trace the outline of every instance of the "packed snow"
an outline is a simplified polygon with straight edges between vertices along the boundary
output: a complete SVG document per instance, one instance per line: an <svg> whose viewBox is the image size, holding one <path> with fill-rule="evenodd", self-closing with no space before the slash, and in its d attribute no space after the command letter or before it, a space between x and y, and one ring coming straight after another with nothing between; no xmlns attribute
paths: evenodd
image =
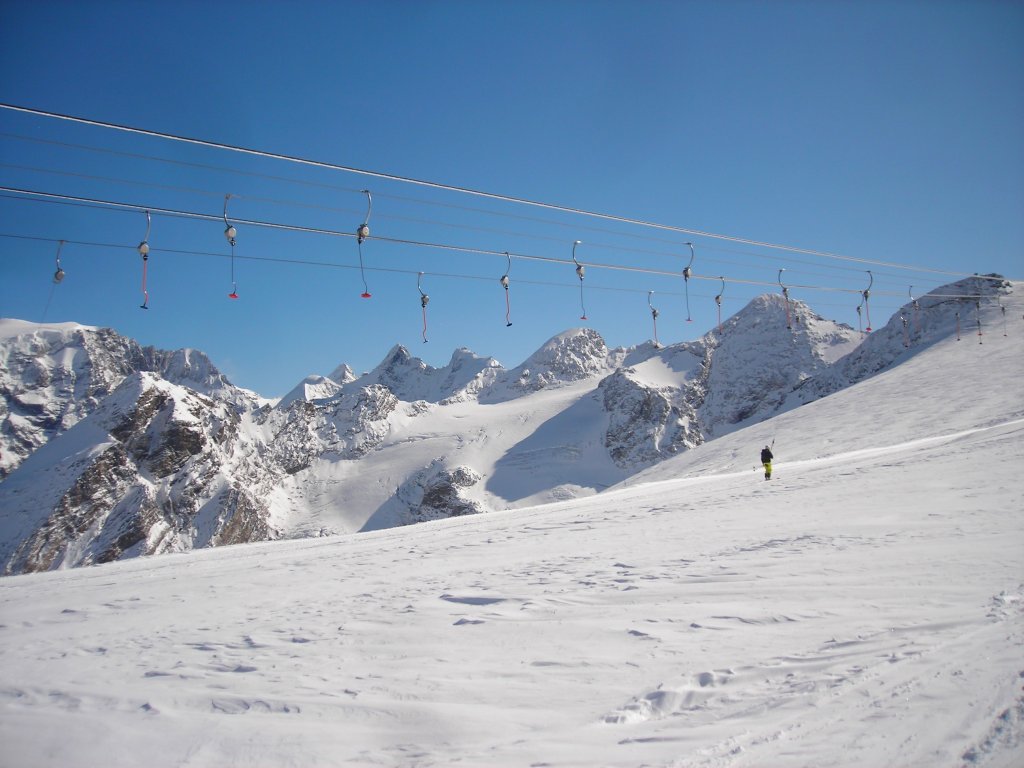
<svg viewBox="0 0 1024 768"><path fill-rule="evenodd" d="M1017 319L1004 337L991 323L985 337L946 338L856 385L702 444L606 490L562 501L350 535L234 546L0 579L0 739L4 764L20 766L665 766L986 766L1008 768L1024 764L1024 331ZM560 459L549 451L534 455L525 436L516 453L498 458L528 477ZM522 429L526 415L510 400L490 407L487 433ZM761 446L774 443L775 474L765 483L757 459ZM668 376L662 362L637 369L652 381ZM485 433L462 438L486 452ZM429 455L430 434L414 442ZM623 480L609 469L604 486ZM540 487L521 491L537 503ZM459 422L458 403L445 417Z"/></svg>

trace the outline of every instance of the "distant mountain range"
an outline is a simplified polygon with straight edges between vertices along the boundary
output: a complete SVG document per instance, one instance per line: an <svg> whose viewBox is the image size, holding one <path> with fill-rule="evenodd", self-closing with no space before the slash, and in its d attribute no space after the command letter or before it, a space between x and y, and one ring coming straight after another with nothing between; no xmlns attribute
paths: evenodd
<svg viewBox="0 0 1024 768"><path fill-rule="evenodd" d="M196 548L279 538L349 533L451 516L522 507L594 493L682 451L842 389L901 362L921 349L967 326L978 295L994 298L1007 289L1002 281L970 278L939 289L902 309L870 337L816 315L807 305L774 294L759 296L716 330L693 342L609 349L599 334L586 328L561 332L514 369L460 348L443 368L433 368L396 345L373 371L358 377L344 364L328 376L310 375L276 404L231 384L201 351L156 351L107 329L0 320L0 570L9 575Z"/></svg>

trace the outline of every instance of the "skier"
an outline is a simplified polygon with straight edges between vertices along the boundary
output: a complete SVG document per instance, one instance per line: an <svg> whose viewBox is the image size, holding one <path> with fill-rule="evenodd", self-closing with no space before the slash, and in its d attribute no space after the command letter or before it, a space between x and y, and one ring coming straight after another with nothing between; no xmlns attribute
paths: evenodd
<svg viewBox="0 0 1024 768"><path fill-rule="evenodd" d="M761 461L764 467L765 473L765 480L770 480L772 471L771 462L773 458L772 452L769 446L767 444L761 452Z"/></svg>

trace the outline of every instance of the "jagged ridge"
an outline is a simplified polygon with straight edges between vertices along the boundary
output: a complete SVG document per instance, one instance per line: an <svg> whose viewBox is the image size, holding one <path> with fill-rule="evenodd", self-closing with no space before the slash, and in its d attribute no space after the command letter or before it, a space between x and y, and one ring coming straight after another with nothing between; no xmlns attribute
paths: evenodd
<svg viewBox="0 0 1024 768"><path fill-rule="evenodd" d="M650 344L612 351L592 329L574 329L554 337L521 365L508 371L495 360L457 349L447 367L433 369L398 345L375 370L358 378L343 364L329 377L309 377L274 407L231 385L201 353L185 350L174 353L142 348L112 331L75 326L45 327L5 320L0 337L3 457L10 474L0 486L0 556L6 573L46 569L203 546L394 525L590 493L700 443L830 393L884 369L954 330L956 312L974 307L966 301L922 298L913 326L902 322L914 308L908 306L862 344L859 331L821 318L799 301L786 306L778 295L760 296L715 331L696 341L660 348ZM1005 284L971 280L938 290L944 294L1005 293Z"/></svg>

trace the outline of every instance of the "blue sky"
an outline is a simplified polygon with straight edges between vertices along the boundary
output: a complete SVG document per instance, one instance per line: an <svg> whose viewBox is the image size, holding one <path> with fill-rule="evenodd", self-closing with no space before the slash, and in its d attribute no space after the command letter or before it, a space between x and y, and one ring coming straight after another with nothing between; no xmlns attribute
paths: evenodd
<svg viewBox="0 0 1024 768"><path fill-rule="evenodd" d="M663 344L696 338L714 327L722 275L725 317L773 286L781 268L792 294L826 316L857 326L858 292L875 276L868 310L878 326L907 299L955 278L938 272L1024 274L1024 4L1017 2L216 2L2 2L0 6L0 102L683 228L911 267L900 269L607 221L336 171L317 169L0 109L0 186L219 216L228 193L230 217L352 234L367 212L366 187L372 192L371 237L362 247L372 299L363 299L356 241L350 238L238 225L235 267L238 300L231 300L230 250L220 222L154 214L147 267L148 311L140 310L142 211L48 203L21 194L0 196L0 316L106 326L158 348L202 348L235 383L278 397L309 373L327 374L342 362L368 371L398 342L432 365L444 365L459 346L516 366L551 336L574 326L593 326L613 346L638 344L654 336L649 300L659 309L657 332ZM510 271L511 328L505 324L504 250L517 254ZM571 260L573 241L586 271L583 300ZM484 251L472 253L375 240L373 236ZM425 345L417 280L430 298ZM694 279L682 281L690 240L695 244ZM60 239L64 283L50 281ZM640 268L639 272L603 269L597 263Z"/></svg>

